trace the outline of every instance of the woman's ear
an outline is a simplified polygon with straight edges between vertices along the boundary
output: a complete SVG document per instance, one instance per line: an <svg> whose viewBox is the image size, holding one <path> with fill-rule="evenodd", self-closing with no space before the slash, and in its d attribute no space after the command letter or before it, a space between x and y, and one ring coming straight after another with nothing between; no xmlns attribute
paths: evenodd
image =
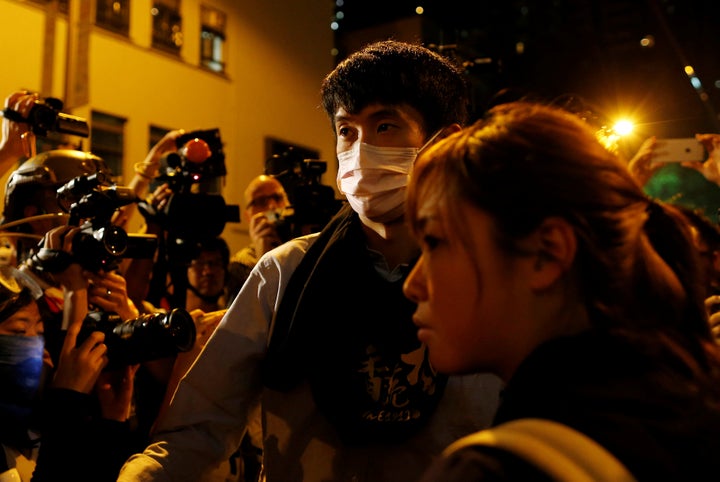
<svg viewBox="0 0 720 482"><path fill-rule="evenodd" d="M564 219L559 217L552 217L544 220L532 236L536 257L531 276L531 284L533 288L540 290L548 288L569 272L573 264L577 249L577 239L574 228Z"/></svg>

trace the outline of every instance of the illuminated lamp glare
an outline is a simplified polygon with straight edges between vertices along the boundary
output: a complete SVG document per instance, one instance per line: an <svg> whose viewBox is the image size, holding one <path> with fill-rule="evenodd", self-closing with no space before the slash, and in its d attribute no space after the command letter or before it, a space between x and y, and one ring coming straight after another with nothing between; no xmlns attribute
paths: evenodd
<svg viewBox="0 0 720 482"><path fill-rule="evenodd" d="M629 134L633 131L634 127L633 123L627 119L623 119L616 122L613 127L613 131L620 136L625 136Z"/></svg>

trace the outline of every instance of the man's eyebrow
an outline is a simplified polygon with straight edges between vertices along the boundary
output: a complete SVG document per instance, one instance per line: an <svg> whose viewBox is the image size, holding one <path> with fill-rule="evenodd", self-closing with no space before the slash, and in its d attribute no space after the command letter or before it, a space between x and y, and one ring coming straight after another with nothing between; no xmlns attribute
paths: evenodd
<svg viewBox="0 0 720 482"><path fill-rule="evenodd" d="M399 110L393 107L382 107L377 110L370 113L368 117L373 120L375 119L387 117L400 117ZM337 115L333 118L335 123L351 120L356 115L351 114L347 115Z"/></svg>

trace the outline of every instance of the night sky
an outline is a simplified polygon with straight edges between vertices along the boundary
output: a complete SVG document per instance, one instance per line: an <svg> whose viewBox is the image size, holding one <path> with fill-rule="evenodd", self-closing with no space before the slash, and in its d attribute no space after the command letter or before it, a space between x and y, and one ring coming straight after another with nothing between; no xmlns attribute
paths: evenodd
<svg viewBox="0 0 720 482"><path fill-rule="evenodd" d="M415 15L415 7L424 7L425 43L445 46L444 52L465 63L474 89L474 111L477 116L498 100L498 92L505 91L503 99L521 96L560 101L570 99L589 108L600 121L614 119L621 115L631 116L637 123L636 136L638 142L650 135L662 137L686 137L698 132L720 132L717 114L720 110L720 2L708 0L605 0L506 1L464 0L340 0L344 4L335 10L342 12L337 35L351 34L353 30ZM686 65L693 65L700 89L694 88L684 70Z"/></svg>

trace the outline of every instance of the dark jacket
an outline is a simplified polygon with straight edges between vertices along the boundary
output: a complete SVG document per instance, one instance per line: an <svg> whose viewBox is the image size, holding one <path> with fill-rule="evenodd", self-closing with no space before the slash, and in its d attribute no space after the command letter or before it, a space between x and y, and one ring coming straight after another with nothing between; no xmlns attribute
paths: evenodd
<svg viewBox="0 0 720 482"><path fill-rule="evenodd" d="M51 389L44 395L42 413L40 450L32 482L39 482L65 480L95 482L116 481L120 468L130 455L143 449L148 440L136 439L129 423L123 423L100 418L98 401L94 396L66 389Z"/></svg>
<svg viewBox="0 0 720 482"><path fill-rule="evenodd" d="M720 468L720 398L693 377L690 371L659 343L647 342L642 346L605 335L586 333L580 335L553 340L538 348L523 362L507 385L494 424L527 417L546 418L564 423L589 436L606 448L622 462L639 481L684 481L717 480ZM548 480L546 476L512 455L489 448L472 448L462 450L432 467L422 481L455 481Z"/></svg>

